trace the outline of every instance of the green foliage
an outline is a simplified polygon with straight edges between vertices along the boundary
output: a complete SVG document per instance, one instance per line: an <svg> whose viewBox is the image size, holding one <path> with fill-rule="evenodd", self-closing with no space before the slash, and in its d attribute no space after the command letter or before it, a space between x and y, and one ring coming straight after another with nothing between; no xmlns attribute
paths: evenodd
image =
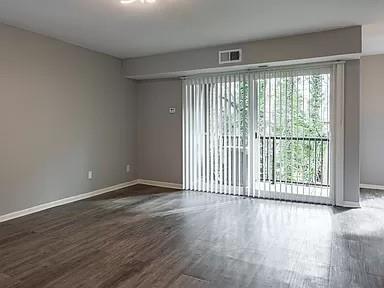
<svg viewBox="0 0 384 288"><path fill-rule="evenodd" d="M329 142L324 140L328 137L329 122L328 117L328 92L329 78L327 74L312 74L303 76L293 77L266 78L257 80L255 86L257 98L256 113L256 128L260 145L260 163L261 169L260 174L267 179L285 182L295 182L328 185L328 164ZM241 135L248 135L249 125L249 82L239 82L238 101L232 101L233 112L226 115L226 123L232 123L232 127L239 127ZM274 156L275 164L272 166L273 150L275 150ZM236 119L235 115L241 115L240 119ZM242 140L247 142L247 136Z"/></svg>

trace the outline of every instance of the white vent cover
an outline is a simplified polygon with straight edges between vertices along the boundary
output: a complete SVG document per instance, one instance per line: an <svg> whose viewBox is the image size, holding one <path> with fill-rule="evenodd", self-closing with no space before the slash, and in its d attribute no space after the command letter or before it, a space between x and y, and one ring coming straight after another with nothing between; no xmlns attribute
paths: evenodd
<svg viewBox="0 0 384 288"><path fill-rule="evenodd" d="M235 49L231 50L227 50L219 51L219 64L236 63L241 62L242 60L242 49Z"/></svg>

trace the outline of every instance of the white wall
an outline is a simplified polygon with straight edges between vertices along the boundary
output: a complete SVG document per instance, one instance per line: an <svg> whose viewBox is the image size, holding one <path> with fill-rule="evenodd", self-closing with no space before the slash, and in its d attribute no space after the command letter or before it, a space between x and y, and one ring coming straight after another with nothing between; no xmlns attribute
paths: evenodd
<svg viewBox="0 0 384 288"><path fill-rule="evenodd" d="M377 55L362 57L361 62L361 125L360 142L361 164L361 183L364 184L378 185L384 187L384 55Z"/></svg>

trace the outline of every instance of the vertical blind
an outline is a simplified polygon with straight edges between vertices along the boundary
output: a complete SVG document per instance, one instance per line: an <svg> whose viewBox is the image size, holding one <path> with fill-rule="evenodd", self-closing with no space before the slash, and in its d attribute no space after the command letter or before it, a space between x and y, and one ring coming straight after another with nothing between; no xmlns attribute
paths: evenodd
<svg viewBox="0 0 384 288"><path fill-rule="evenodd" d="M183 80L183 189L209 192L265 198L321 203L328 204L332 203L332 149L331 124L334 69L332 65L321 65L309 67L285 68L251 72L242 72L194 77Z"/></svg>
<svg viewBox="0 0 384 288"><path fill-rule="evenodd" d="M183 179L184 188L199 191L206 191L227 194L242 195L247 171L244 150L247 145L246 140L247 133L246 129L248 113L244 111L248 108L248 93L242 85L249 82L248 75L240 74L224 75L184 80L184 90L183 129L184 147L183 156L184 160Z"/></svg>

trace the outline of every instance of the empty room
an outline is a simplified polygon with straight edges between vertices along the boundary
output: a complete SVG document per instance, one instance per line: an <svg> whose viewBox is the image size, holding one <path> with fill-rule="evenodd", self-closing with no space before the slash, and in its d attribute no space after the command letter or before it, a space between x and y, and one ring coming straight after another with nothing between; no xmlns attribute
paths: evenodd
<svg viewBox="0 0 384 288"><path fill-rule="evenodd" d="M271 287L384 288L384 0L207 0L0 0L0 288L237 288Z"/></svg>

